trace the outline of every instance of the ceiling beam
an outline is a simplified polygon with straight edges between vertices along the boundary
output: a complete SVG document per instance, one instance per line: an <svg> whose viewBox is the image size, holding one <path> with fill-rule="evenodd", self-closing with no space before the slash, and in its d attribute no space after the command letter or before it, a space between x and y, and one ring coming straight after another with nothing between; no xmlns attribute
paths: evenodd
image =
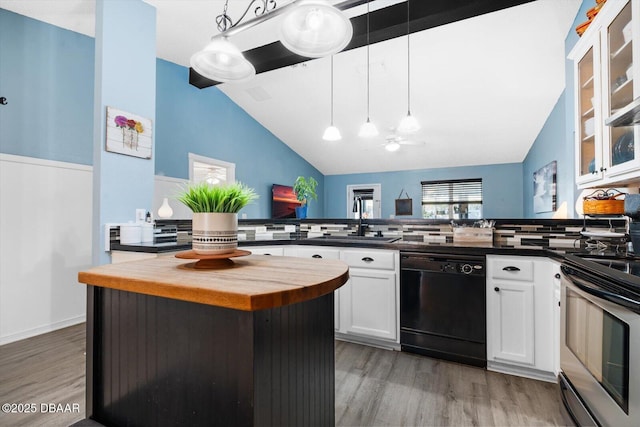
<svg viewBox="0 0 640 427"><path fill-rule="evenodd" d="M488 13L527 3L534 0L440 0L418 1L414 0L410 5L409 28L410 33L421 31ZM407 2L402 2L370 13L370 43L373 44L407 35ZM257 74L304 62L311 59L296 54L286 49L280 42L276 41L244 52L245 58L254 65ZM345 51L365 46L367 41L366 14L351 18L353 29L353 36ZM189 72L189 83L201 89L216 85L220 83L202 76L190 67ZM347 0L336 5L338 9L345 10L364 4L368 0Z"/></svg>

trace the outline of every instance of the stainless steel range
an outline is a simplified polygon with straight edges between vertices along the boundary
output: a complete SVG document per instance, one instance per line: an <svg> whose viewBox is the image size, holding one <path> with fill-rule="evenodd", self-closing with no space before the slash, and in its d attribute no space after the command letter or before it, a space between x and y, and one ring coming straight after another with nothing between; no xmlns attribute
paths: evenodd
<svg viewBox="0 0 640 427"><path fill-rule="evenodd" d="M567 256L562 266L561 317L561 366L560 385L564 403L576 423L581 426L599 425L617 427L640 426L640 276L640 262L632 259L610 259L594 257L583 258L575 256Z"/></svg>

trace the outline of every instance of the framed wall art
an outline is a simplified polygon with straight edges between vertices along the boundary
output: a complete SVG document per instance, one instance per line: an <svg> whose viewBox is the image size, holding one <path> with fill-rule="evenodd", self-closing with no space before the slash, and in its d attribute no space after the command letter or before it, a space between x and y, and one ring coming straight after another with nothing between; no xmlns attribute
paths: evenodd
<svg viewBox="0 0 640 427"><path fill-rule="evenodd" d="M399 196L395 201L395 215L398 216L408 215L412 215L412 200L404 189L402 189ZM406 198L402 199L402 193L405 192Z"/></svg>
<svg viewBox="0 0 640 427"><path fill-rule="evenodd" d="M552 161L552 162L534 172L533 177L534 192L533 195L533 205L535 213L551 212L556 210L557 200L556 190L557 184L557 161Z"/></svg>
<svg viewBox="0 0 640 427"><path fill-rule="evenodd" d="M153 139L152 136L153 129L151 120L137 115L119 110L112 107L107 107L106 130L106 151L147 159L151 159Z"/></svg>

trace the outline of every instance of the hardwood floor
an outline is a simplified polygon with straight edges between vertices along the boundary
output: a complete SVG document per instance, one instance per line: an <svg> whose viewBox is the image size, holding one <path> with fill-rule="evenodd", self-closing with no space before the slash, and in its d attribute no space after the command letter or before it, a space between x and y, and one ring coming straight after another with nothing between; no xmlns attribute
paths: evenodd
<svg viewBox="0 0 640 427"><path fill-rule="evenodd" d="M565 425L556 385L487 371L481 369L410 354L379 349L336 340L336 426L552 426ZM85 417L85 353L84 323L0 347L0 403L36 404L36 412L29 414L0 412L0 426L67 426ZM57 405L53 414L50 408L52 403Z"/></svg>
<svg viewBox="0 0 640 427"><path fill-rule="evenodd" d="M483 369L400 352L389 351L337 341L336 346L336 426L550 426L567 425L561 410L562 404L555 384L487 371Z"/></svg>
<svg viewBox="0 0 640 427"><path fill-rule="evenodd" d="M0 426L43 426L50 427L67 426L85 417L85 323L5 345L0 347L0 403L3 409L0 413ZM4 412L6 403L24 406L12 408L17 412ZM50 404L57 405L51 409ZM35 410L30 413L24 413L30 410Z"/></svg>

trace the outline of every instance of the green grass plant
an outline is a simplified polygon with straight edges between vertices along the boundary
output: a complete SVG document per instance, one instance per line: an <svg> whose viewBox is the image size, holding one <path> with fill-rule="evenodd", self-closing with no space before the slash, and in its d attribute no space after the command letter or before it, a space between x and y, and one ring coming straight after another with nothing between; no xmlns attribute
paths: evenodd
<svg viewBox="0 0 640 427"><path fill-rule="evenodd" d="M239 182L231 184L213 186L205 182L188 185L176 199L181 202L195 213L237 213L244 207L258 198L258 196L255 190Z"/></svg>

